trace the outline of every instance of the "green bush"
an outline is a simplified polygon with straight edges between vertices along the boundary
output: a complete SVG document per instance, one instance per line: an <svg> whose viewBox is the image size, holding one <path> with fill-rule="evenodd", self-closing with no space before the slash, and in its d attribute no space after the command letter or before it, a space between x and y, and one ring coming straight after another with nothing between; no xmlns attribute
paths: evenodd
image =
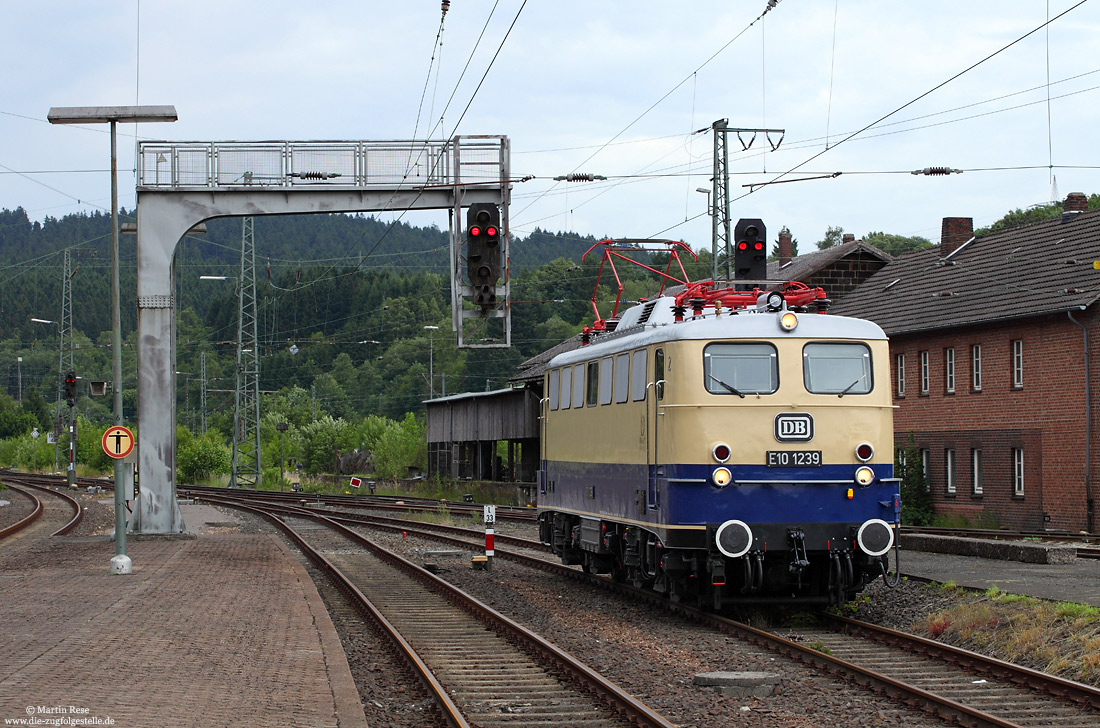
<svg viewBox="0 0 1100 728"><path fill-rule="evenodd" d="M201 437L189 437L183 442L177 436L177 480L181 483L196 483L214 475L229 473L231 466L231 449L209 434Z"/></svg>

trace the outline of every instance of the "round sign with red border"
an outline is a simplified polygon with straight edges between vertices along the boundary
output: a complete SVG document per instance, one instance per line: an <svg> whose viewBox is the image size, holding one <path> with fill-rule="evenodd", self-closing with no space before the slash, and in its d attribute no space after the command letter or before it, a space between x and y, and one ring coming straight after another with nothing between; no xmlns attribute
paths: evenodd
<svg viewBox="0 0 1100 728"><path fill-rule="evenodd" d="M102 448L108 456L117 459L121 459L126 457L133 451L135 444L135 439L133 434L128 428L121 426L112 426L105 431L102 440Z"/></svg>

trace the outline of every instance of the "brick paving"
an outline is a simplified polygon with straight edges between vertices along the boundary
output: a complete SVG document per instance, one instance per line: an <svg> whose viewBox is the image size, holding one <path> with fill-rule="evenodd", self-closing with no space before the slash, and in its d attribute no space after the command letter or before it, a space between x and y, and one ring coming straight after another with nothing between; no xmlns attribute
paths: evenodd
<svg viewBox="0 0 1100 728"><path fill-rule="evenodd" d="M29 706L39 718L111 718L116 726L308 726L342 728L367 726L341 643L312 582L296 555L271 534L205 533L196 538L177 540L130 540L127 551L135 563L133 576L111 576L107 570L115 545L103 536L46 539L14 552L0 551L0 721L27 717Z"/></svg>

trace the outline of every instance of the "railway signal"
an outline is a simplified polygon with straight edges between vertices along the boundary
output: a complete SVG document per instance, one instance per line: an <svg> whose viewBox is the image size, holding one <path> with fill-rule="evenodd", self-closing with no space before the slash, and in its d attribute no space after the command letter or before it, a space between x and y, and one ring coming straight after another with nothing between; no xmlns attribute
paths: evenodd
<svg viewBox="0 0 1100 728"><path fill-rule="evenodd" d="M735 226L735 251L734 255L735 269L735 279L763 280L766 276L767 255L766 236L766 228L762 220L741 218Z"/></svg>
<svg viewBox="0 0 1100 728"><path fill-rule="evenodd" d="M473 291L474 301L485 310L496 307L496 282L500 276L501 250L500 210L495 203L473 203L467 210L467 272Z"/></svg>
<svg viewBox="0 0 1100 728"><path fill-rule="evenodd" d="M76 387L77 381L75 373L70 372L65 375L64 382L64 393L67 404L70 408L75 406L76 392Z"/></svg>

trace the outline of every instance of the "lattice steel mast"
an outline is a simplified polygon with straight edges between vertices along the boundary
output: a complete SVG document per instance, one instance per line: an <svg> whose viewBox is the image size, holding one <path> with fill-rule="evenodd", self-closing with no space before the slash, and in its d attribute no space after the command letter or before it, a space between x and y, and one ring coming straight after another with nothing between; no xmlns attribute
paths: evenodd
<svg viewBox="0 0 1100 728"><path fill-rule="evenodd" d="M258 487L261 482L259 380L259 364L256 301L255 260L253 218L244 217L242 228L241 260L238 293L239 311L238 316L237 366L234 418L234 430L230 487Z"/></svg>

